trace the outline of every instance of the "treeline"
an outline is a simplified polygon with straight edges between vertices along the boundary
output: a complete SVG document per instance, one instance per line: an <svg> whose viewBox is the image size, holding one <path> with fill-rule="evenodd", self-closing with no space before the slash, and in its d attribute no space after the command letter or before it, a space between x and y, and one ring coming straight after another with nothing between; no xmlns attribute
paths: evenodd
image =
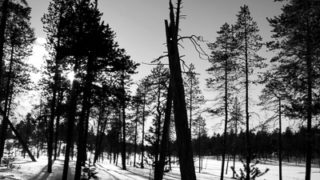
<svg viewBox="0 0 320 180"><path fill-rule="evenodd" d="M297 131L293 131L291 128L287 128L282 134L283 146L283 160L287 162L295 162L304 163L305 154L306 150L306 143L305 136L307 132L306 127L300 127ZM261 130L250 134L252 141L253 147L252 152L257 159L262 160L268 160L272 159L276 160L278 157L278 146L279 142L277 129L273 130L275 131L269 132L266 130ZM216 156L220 157L223 152L223 143L224 135L215 134L211 137L205 136L193 140L193 147L195 154L198 154L199 144L201 148L201 156ZM226 137L228 141L227 150L227 154L230 156L236 155L237 159L245 157L246 150L243 144L245 141L245 134L242 130L237 136L234 132L229 132ZM320 140L320 130L316 128L312 128L312 133L315 137L314 141L315 147L319 147L317 148L313 149L313 155L314 159L313 163L318 164L320 155L319 146Z"/></svg>

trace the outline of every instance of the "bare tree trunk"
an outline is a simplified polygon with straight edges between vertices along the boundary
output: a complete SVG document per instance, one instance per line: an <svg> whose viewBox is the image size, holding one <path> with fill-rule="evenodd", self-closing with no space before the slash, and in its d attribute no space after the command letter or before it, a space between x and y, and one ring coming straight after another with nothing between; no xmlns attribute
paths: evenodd
<svg viewBox="0 0 320 180"><path fill-rule="evenodd" d="M121 103L122 123L122 149L121 153L122 167L123 170L126 170L126 116L125 111L126 105L125 95L124 78L124 73L123 71L121 80L122 92L122 98L123 98Z"/></svg>
<svg viewBox="0 0 320 180"><path fill-rule="evenodd" d="M250 138L249 119L249 80L248 57L248 50L247 33L247 29L245 29L245 105L246 123L246 180L250 180L250 172L251 154L251 147Z"/></svg>
<svg viewBox="0 0 320 180"><path fill-rule="evenodd" d="M162 138L161 143L160 157L158 163L155 164L155 167L154 180L162 180L163 178L164 172L165 160L168 149L169 136L170 126L170 122L172 107L172 95L173 97L172 91L171 82L170 82L168 90L166 106L165 113L165 117L164 121Z"/></svg>
<svg viewBox="0 0 320 180"><path fill-rule="evenodd" d="M224 100L225 108L225 119L224 128L223 145L222 160L221 167L221 171L220 180L223 180L224 178L224 174L225 158L227 142L227 131L228 113L228 59L225 59L225 65L224 69L225 73L225 88L224 86L225 90Z"/></svg>
<svg viewBox="0 0 320 180"><path fill-rule="evenodd" d="M169 62L170 73L173 91L173 95L175 123L177 138L178 152L180 168L181 180L196 180L196 176L195 172L193 156L191 141L191 135L190 131L188 127L188 121L186 109L185 95L181 73L180 61L180 57L178 47L178 42L179 20L180 16L181 0L178 0L176 11L176 16L175 16L172 3L170 0L170 26L167 20L165 22Z"/></svg>
<svg viewBox="0 0 320 180"><path fill-rule="evenodd" d="M312 98L313 74L312 60L311 45L310 46L311 39L311 35L309 22L309 18L307 18L307 32L306 47L307 53L306 58L306 62L307 68L306 66L307 74L307 123L307 141L306 166L306 173L305 180L310 180L311 178L311 169L312 153L313 147L312 132L311 127L312 129L312 108L313 110L312 103Z"/></svg>
<svg viewBox="0 0 320 180"><path fill-rule="evenodd" d="M57 114L55 132L55 141L54 145L55 143L54 156L54 160L56 160L58 153L57 154L59 144L58 139L59 141L59 129L60 125L61 109L61 104L63 97L63 92L61 92L63 91L59 92L59 98L57 106Z"/></svg>
<svg viewBox="0 0 320 180"><path fill-rule="evenodd" d="M68 101L69 107L67 126L67 140L65 156L63 172L62 180L67 180L67 179L69 164L70 153L71 153L73 158L73 135L75 123L75 119L77 108L77 98L78 90L80 86L79 82L75 79L74 79L72 84L72 88L69 103ZM76 74L77 70L77 66L76 65L74 71Z"/></svg>
<svg viewBox="0 0 320 180"><path fill-rule="evenodd" d="M143 170L144 166L144 153L145 147L144 147L145 131L145 114L146 98L146 93L144 93L143 107L142 118L142 138L141 153L141 167Z"/></svg>
<svg viewBox="0 0 320 180"><path fill-rule="evenodd" d="M136 167L136 162L137 146L137 141L138 127L138 123L139 109L139 105L137 105L136 113L135 126L134 142L134 159L133 166Z"/></svg>
<svg viewBox="0 0 320 180"><path fill-rule="evenodd" d="M279 150L278 154L279 162L279 180L282 180L282 136L281 132L282 134L281 115L281 100L279 97L279 133L278 137L279 143Z"/></svg>
<svg viewBox="0 0 320 180"><path fill-rule="evenodd" d="M79 180L81 175L81 167L84 165L85 161L86 149L87 141L88 121L91 105L90 101L91 97L91 90L92 82L94 77L93 72L94 66L94 62L96 59L96 55L95 57L94 52L91 52L88 57L87 63L87 67L86 72L84 92L83 91L82 109L81 114L79 119L78 130L79 131L78 136L78 145L77 149L78 149L75 174L74 178L75 180Z"/></svg>

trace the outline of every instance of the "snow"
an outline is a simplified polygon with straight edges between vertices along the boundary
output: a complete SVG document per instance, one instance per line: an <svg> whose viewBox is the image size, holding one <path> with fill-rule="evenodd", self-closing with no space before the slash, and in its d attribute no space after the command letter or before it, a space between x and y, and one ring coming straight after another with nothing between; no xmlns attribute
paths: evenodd
<svg viewBox="0 0 320 180"><path fill-rule="evenodd" d="M4 167L0 167L0 179L17 180L60 180L62 176L63 166L63 157L55 161L53 165L53 173L47 173L47 158L44 155L35 162L30 161L26 156L26 160L21 157L17 157L13 163L14 167L12 169ZM153 171L149 167L142 169L127 165L127 170L123 170L119 167L113 164L109 164L109 160L97 163L96 166L97 175L99 180L146 180L153 179ZM216 180L220 179L220 175L221 161L218 160L211 157L204 157L202 161L202 168L201 173L198 173L199 169L199 161L195 157L195 167L197 172L196 175L198 180ZM283 179L294 180L303 180L304 178L305 167L302 165L298 165L283 163ZM277 161L271 162L261 163L257 166L262 170L268 168L269 170L266 174L257 180L274 180L278 179L278 170ZM178 164L172 164L172 171L165 174L164 179L169 180L180 180L180 174ZM312 168L312 180L316 180L320 179L320 167ZM75 165L75 161L70 160L68 179L73 179ZM229 163L228 172L225 176L226 180L232 180L232 172L230 168L233 164L231 160ZM240 162L236 162L236 171L242 166ZM118 162L122 162L120 158Z"/></svg>

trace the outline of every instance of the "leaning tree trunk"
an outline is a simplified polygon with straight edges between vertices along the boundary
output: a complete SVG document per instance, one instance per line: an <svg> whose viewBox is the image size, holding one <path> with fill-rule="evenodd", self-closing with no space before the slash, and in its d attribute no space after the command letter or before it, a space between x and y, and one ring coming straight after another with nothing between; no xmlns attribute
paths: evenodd
<svg viewBox="0 0 320 180"><path fill-rule="evenodd" d="M30 158L33 162L37 162L36 161L30 150L29 151L28 146L24 141L24 140L20 135L19 133L15 128L11 122L8 118L5 113L2 109L0 109L0 113L3 117L3 120L8 122L8 124L10 128L14 133L19 142L22 146L24 151L26 151Z"/></svg>
<svg viewBox="0 0 320 180"><path fill-rule="evenodd" d="M170 126L170 122L172 107L172 95L173 97L172 91L171 82L170 82L168 90L167 99L166 103L165 116L163 128L163 132L161 142L160 157L158 163L155 164L154 180L162 180L163 178L164 172L165 160L168 149L169 136Z"/></svg>
<svg viewBox="0 0 320 180"><path fill-rule="evenodd" d="M175 16L172 3L170 0L170 26L167 20L165 22L166 33L167 41L167 45L169 61L170 76L171 76L173 92L173 97L175 124L177 138L178 152L180 167L181 180L195 180L196 178L193 156L191 141L191 135L190 130L188 127L188 121L186 109L185 95L181 73L180 59L178 47L178 42L179 20L180 16L181 0L178 0L176 14Z"/></svg>

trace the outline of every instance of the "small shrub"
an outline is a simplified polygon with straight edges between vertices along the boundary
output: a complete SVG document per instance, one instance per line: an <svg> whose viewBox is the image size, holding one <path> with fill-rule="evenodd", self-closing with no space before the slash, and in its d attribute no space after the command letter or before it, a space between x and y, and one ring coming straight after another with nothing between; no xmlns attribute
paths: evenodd
<svg viewBox="0 0 320 180"><path fill-rule="evenodd" d="M262 172L257 166L257 165L259 162L257 159L254 164L253 162L250 166L250 178L251 180L255 180L257 178L262 176L268 172L269 170L268 168ZM239 161L241 161L243 165L243 170L241 167L240 169L240 173L236 172L235 168L232 165L231 168L235 175L235 179L240 180L245 180L247 176L246 172L247 168L246 163L241 160Z"/></svg>

